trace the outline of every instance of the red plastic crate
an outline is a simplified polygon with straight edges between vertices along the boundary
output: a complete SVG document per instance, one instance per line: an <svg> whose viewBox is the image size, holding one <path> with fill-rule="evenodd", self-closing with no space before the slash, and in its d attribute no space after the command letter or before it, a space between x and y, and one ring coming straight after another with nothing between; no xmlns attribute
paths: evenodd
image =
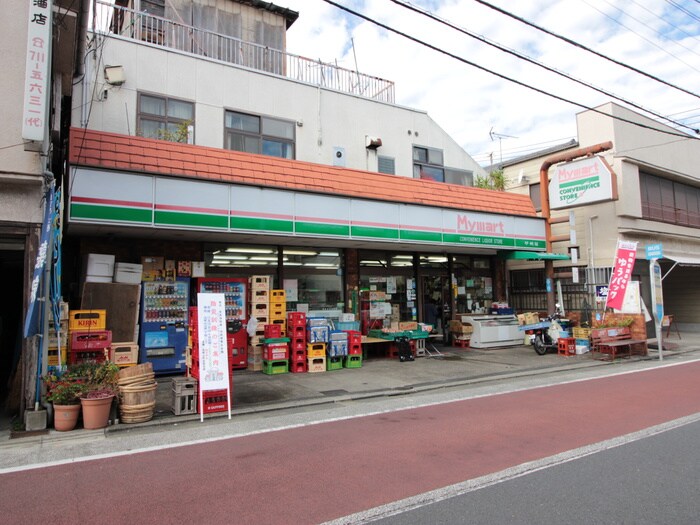
<svg viewBox="0 0 700 525"><path fill-rule="evenodd" d="M112 332L109 330L96 330L94 331L85 331L71 332L71 342L70 347L71 351L103 350L111 345L112 341Z"/></svg>
<svg viewBox="0 0 700 525"><path fill-rule="evenodd" d="M299 340L303 339L306 343L306 325L291 325L287 324L287 332L290 339L295 340Z"/></svg>
<svg viewBox="0 0 700 525"><path fill-rule="evenodd" d="M301 361L289 361L289 371L292 373L306 373L308 370L308 366L306 360Z"/></svg>
<svg viewBox="0 0 700 525"><path fill-rule="evenodd" d="M289 347L290 345L290 350L294 351L299 350L306 350L306 339L304 338L295 338L290 340Z"/></svg>
<svg viewBox="0 0 700 525"><path fill-rule="evenodd" d="M274 343L270 344L265 344L263 350L263 360L269 361L282 360L287 360L289 357L289 349L287 343Z"/></svg>
<svg viewBox="0 0 700 525"><path fill-rule="evenodd" d="M75 352L71 351L69 355L69 364L79 364L91 361L101 363L107 360L107 349L99 349L97 350L82 350Z"/></svg>
<svg viewBox="0 0 700 525"><path fill-rule="evenodd" d="M264 337L269 339L274 338L282 338L282 324L265 324L264 327Z"/></svg>
<svg viewBox="0 0 700 525"><path fill-rule="evenodd" d="M305 348L303 349L298 349L290 350L289 355L289 360L292 361L302 361L306 362L307 356L308 358L307 353Z"/></svg>
<svg viewBox="0 0 700 525"><path fill-rule="evenodd" d="M222 390L218 390L204 391L202 395L202 404L200 413L208 414L209 413L224 412L228 411L227 391L224 389Z"/></svg>
<svg viewBox="0 0 700 525"><path fill-rule="evenodd" d="M562 355L569 356L576 355L576 338L559 338L557 343L558 347L558 355Z"/></svg>
<svg viewBox="0 0 700 525"><path fill-rule="evenodd" d="M295 326L303 326L305 329L306 323L306 312L287 312L287 320L290 325Z"/></svg>
<svg viewBox="0 0 700 525"><path fill-rule="evenodd" d="M358 331L346 331L348 335L348 344L350 345L357 344L361 344L362 340L362 333Z"/></svg>
<svg viewBox="0 0 700 525"><path fill-rule="evenodd" d="M362 355L362 348L361 344L349 344L348 347L348 354L351 355Z"/></svg>

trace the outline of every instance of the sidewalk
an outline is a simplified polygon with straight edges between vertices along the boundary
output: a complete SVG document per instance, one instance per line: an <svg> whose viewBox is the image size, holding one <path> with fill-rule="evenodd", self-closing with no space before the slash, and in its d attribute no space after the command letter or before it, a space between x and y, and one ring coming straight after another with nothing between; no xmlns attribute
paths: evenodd
<svg viewBox="0 0 700 525"><path fill-rule="evenodd" d="M655 339L649 339L649 356L634 356L629 359L618 359L613 363L597 360L590 354L566 357L552 353L539 357L531 346L521 346L485 349L446 347L436 345L442 357L418 357L415 361L402 363L395 359L374 357L364 360L361 368L336 370L319 373L291 373L272 375L246 370L234 372L232 399L232 416L259 413L291 408L387 396L393 396L499 380L507 384L508 378L547 374L594 367L617 366L633 361L659 359ZM199 414L175 416L172 411L171 377L160 377L158 381L156 408L153 420L139 424L120 424L109 427L108 432L115 432L135 427L171 424L200 418ZM681 352L700 351L700 333L687 333L679 340L675 335L664 343L664 358ZM228 413L215 413L204 417L223 417Z"/></svg>
<svg viewBox="0 0 700 525"><path fill-rule="evenodd" d="M463 348L436 346L442 355L438 357L419 357L413 362L400 362L396 359L373 357L364 360L361 368L342 369L317 373L289 373L272 375L246 370L234 371L232 399L232 416L263 414L278 411L367 399L389 397L497 382L504 389L508 388L509 380L531 376L554 377L565 372L603 367L624 367L626 363L659 360L655 340L649 340L650 351L648 357L634 356L628 359L618 359L613 363L597 360L590 354L566 357L552 353L542 356L537 355L531 346L521 346L486 349ZM79 428L65 434L50 429L41 438L78 439L88 434L101 433L117 437L120 432L151 427L169 426L201 419L199 414L175 415L172 410L172 377L158 377L155 414L151 421L135 424L115 423L103 431L89 431ZM674 335L665 343L664 358L672 359L677 354L700 351L700 333L683 333L681 339ZM12 433L7 424L0 428L0 442L22 442L22 432ZM227 411L205 415L206 420L228 417Z"/></svg>

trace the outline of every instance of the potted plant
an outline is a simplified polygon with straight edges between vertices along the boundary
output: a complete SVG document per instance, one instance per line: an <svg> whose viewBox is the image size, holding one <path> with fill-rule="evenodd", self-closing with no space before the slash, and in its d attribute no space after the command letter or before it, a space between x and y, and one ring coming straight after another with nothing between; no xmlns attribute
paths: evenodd
<svg viewBox="0 0 700 525"><path fill-rule="evenodd" d="M85 363L82 371L85 375L85 388L80 398L83 414L83 425L85 429L97 429L107 427L112 403L118 391L118 375L119 369L117 365L108 361L100 363Z"/></svg>
<svg viewBox="0 0 700 525"><path fill-rule="evenodd" d="M49 374L44 379L47 389L46 399L53 403L54 413L54 428L58 431L69 431L74 429L76 425L81 407L80 398L83 394L85 390L85 385L81 382L70 377L60 377L55 374Z"/></svg>

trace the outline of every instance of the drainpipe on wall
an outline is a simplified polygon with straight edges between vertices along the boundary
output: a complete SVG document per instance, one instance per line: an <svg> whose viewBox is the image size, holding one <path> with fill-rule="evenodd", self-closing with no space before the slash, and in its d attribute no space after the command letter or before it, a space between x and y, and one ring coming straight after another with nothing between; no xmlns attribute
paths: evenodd
<svg viewBox="0 0 700 525"><path fill-rule="evenodd" d="M611 141L606 142L583 148L578 149L547 158L543 163L540 169L540 193L542 210L541 215L545 220L546 251L551 253L553 239L551 231L551 225L557 221L552 221L550 211L549 194L548 190L549 186L549 178L548 173L551 166L558 163L569 162L581 157L589 157L601 152L612 149L613 145ZM554 272L553 260L545 260L545 276L547 280L547 314L554 312L555 306L555 295L553 282Z"/></svg>

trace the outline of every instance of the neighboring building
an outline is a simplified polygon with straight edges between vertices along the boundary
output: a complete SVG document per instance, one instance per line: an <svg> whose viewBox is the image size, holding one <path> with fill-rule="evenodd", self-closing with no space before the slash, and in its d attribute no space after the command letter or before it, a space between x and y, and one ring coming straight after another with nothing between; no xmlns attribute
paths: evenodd
<svg viewBox="0 0 700 525"><path fill-rule="evenodd" d="M540 189L540 168L546 159L579 149L610 141L613 148L600 154L612 168L617 178L617 200L587 205L551 212L552 219L566 218L572 210L576 222L572 227L567 220L552 225L552 236L569 239L569 229L575 230L578 264L555 261L555 276L564 284L566 309L584 310L584 298L590 307L595 308L594 286L608 284L618 239L637 242L637 259L631 279L640 282L641 295L647 308L651 307L649 263L645 258L645 246L662 243L664 258L661 262L664 274L663 287L665 312L674 316L681 329L700 329L700 306L696 300L700 287L697 279L700 263L700 175L696 167L700 164L700 140L696 137L684 137L681 132L613 103L607 103L591 111L577 113L578 139L577 144L566 144L558 151L551 150L505 163L504 169L508 182L508 191L530 195L537 209L541 210ZM544 275L541 262L511 262L509 274L509 297L517 308L544 309ZM553 251L568 254L573 245L568 240L553 243ZM579 268L579 284L572 283L572 268Z"/></svg>
<svg viewBox="0 0 700 525"><path fill-rule="evenodd" d="M76 64L75 56L85 50L78 43L84 41L89 1L59 0L40 2L10 0L3 5L5 15L0 23L0 47L3 51L3 73L0 79L0 112L4 120L0 133L0 270L3 280L3 295L0 304L0 404L9 399L8 407L14 411L33 404L38 337L22 339L24 316L29 300L44 211L44 196L52 178L61 179L63 166L63 129L67 130L73 76L80 74L80 64Z"/></svg>

